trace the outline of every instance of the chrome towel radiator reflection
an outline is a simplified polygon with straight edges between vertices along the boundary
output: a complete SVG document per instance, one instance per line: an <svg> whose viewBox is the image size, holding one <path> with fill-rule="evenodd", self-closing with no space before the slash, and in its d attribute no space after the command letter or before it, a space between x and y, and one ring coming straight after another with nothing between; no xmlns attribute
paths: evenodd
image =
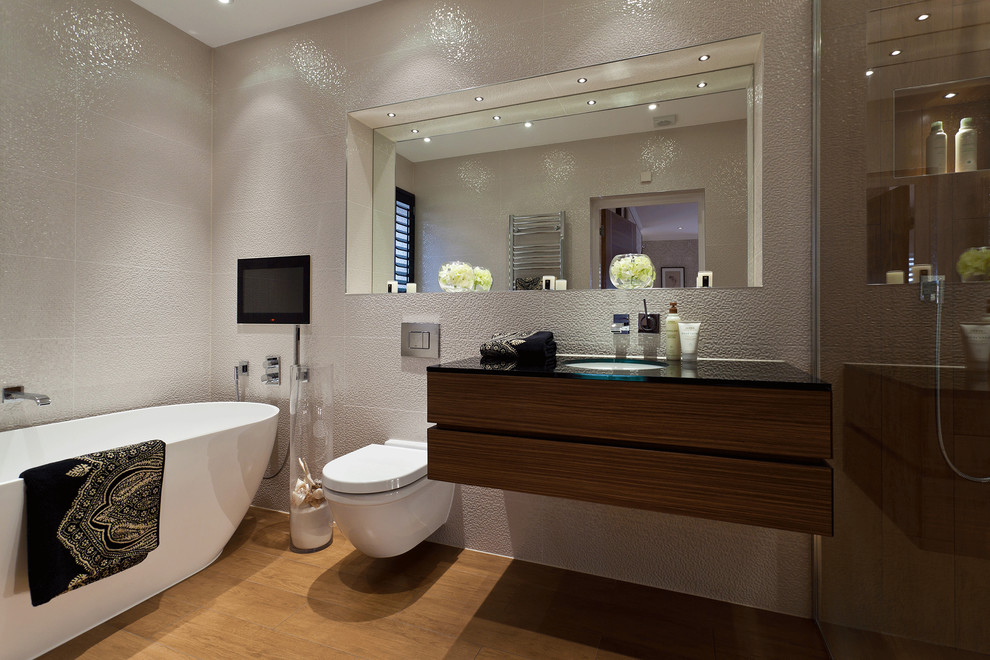
<svg viewBox="0 0 990 660"><path fill-rule="evenodd" d="M509 278L512 289L540 288L529 284L538 282L543 275L552 275L557 278L564 279L564 254L563 250L565 211L556 213L533 215L510 215L509 250Z"/></svg>

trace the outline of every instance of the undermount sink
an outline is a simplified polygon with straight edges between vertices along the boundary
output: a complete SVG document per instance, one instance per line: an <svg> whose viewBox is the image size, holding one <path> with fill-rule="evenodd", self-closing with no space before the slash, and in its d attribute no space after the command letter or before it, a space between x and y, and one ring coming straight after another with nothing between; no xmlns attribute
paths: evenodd
<svg viewBox="0 0 990 660"><path fill-rule="evenodd" d="M572 368L596 371L639 371L660 369L667 366L667 362L647 360L611 358L592 358L588 359L571 360L565 364Z"/></svg>

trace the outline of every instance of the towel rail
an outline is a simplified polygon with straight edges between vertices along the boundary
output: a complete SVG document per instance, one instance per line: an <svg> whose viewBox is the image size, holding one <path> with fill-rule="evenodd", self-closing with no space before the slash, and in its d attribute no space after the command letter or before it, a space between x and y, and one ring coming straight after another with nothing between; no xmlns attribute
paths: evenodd
<svg viewBox="0 0 990 660"><path fill-rule="evenodd" d="M510 215L509 248L510 281L512 288L516 288L517 278L535 277L546 275L553 275L559 279L564 279L564 256L563 251L565 212L561 211L557 213L528 215Z"/></svg>

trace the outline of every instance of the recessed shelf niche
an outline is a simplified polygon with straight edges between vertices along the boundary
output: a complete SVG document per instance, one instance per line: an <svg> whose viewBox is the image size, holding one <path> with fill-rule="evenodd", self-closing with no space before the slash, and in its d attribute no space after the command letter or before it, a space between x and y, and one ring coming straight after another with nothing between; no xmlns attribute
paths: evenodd
<svg viewBox="0 0 990 660"><path fill-rule="evenodd" d="M946 173L954 173L955 151L955 136L963 117L973 117L978 135L978 170L990 169L990 77L898 89L894 91L894 177L909 177L926 175L926 143L933 121L943 121L943 131L947 137Z"/></svg>

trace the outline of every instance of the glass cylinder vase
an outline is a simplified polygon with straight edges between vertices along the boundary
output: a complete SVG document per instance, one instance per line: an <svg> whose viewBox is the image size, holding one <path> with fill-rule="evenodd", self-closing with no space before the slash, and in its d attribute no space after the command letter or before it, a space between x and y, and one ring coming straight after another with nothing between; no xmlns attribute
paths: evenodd
<svg viewBox="0 0 990 660"><path fill-rule="evenodd" d="M322 468L332 457L332 415L329 408L329 390L324 394L317 377L323 369L318 370L302 365L293 365L290 386L290 440L289 444L290 524L290 547L292 551L302 553L316 552L330 545L333 539L333 518L322 488ZM322 379L328 384L332 383L332 366L328 378Z"/></svg>

